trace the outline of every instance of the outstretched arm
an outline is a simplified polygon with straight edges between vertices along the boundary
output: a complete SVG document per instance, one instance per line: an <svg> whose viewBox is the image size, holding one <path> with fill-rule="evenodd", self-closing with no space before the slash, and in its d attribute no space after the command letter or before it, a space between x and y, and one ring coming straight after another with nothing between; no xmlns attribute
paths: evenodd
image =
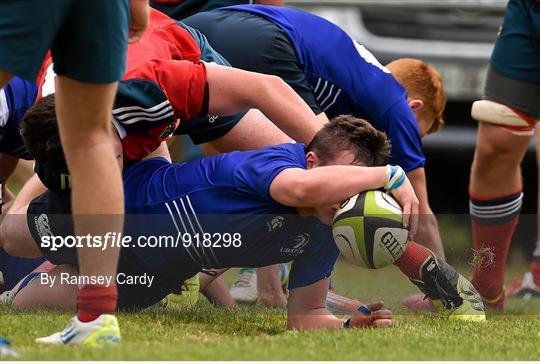
<svg viewBox="0 0 540 364"><path fill-rule="evenodd" d="M418 216L418 200L410 183L407 178L396 188L390 185L393 178L389 170L390 166L382 167L366 167L347 165L335 165L309 169L293 168L285 169L276 176L270 186L270 194L273 199L284 205L295 207L307 207L330 206L338 204L360 192L377 189L384 187L393 195L401 206L403 211L403 227L409 228L411 240L416 233ZM399 169L400 173L404 174L403 170Z"/></svg>
<svg viewBox="0 0 540 364"><path fill-rule="evenodd" d="M25 184L17 196L13 204L10 209L7 213L8 215L19 214L26 214L27 208L31 201L40 195L47 191L47 189L35 173Z"/></svg>
<svg viewBox="0 0 540 364"><path fill-rule="evenodd" d="M343 328L344 320L333 315L326 307L326 297L329 285L329 278L318 281L311 285L290 290L288 305L288 328L292 330L311 330L328 328L339 329ZM390 326L392 322L392 313L388 310L382 308L384 304L381 302L376 302L366 306L373 312L370 314L358 313L351 318L349 327L353 328L372 327L383 327Z"/></svg>
<svg viewBox="0 0 540 364"><path fill-rule="evenodd" d="M308 144L328 119L324 115L317 117L311 109L293 89L277 76L256 73L210 63L195 62L184 60L153 59L140 65L126 74L127 78L140 78L156 80L166 94L177 116L184 122L202 114L219 115L232 115L252 109L258 109L284 132L297 141Z"/></svg>
<svg viewBox="0 0 540 364"><path fill-rule="evenodd" d="M386 184L386 167L366 167L347 165L333 165L310 169L292 168L286 169L277 175L270 186L270 193L272 198L282 204L295 207L314 207L338 204L360 192L380 188Z"/></svg>
<svg viewBox="0 0 540 364"><path fill-rule="evenodd" d="M209 114L230 115L253 108L258 109L269 119L273 122L283 131L295 140L306 144L310 142L316 133L324 124L324 119L317 118L311 109L293 89L277 76L261 74L213 64L206 64L209 92Z"/></svg>

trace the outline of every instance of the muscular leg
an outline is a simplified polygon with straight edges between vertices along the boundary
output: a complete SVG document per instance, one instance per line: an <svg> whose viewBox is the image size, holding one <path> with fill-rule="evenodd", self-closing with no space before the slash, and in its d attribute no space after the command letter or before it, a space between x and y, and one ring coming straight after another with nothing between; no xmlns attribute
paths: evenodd
<svg viewBox="0 0 540 364"><path fill-rule="evenodd" d="M476 144L476 148L471 171L470 185L470 189L473 194L488 197L497 197L511 194L521 189L522 185L521 170L520 165L532 137L514 135L502 127L487 123L480 122Z"/></svg>
<svg viewBox="0 0 540 364"><path fill-rule="evenodd" d="M478 254L491 256L493 261L485 260L474 268L472 282L484 299L486 303L499 308L503 307L503 286L506 261L510 244L518 219L522 195L522 181L520 165L532 137L514 135L505 128L484 122L480 122L475 153L471 171L470 186L472 224L474 249Z"/></svg>
<svg viewBox="0 0 540 364"><path fill-rule="evenodd" d="M60 135L72 181L72 207L76 235L104 236L107 232L122 232L124 208L123 188L120 170L113 149L110 131L111 112L117 84L85 84L58 75L56 91L56 106ZM83 321L91 321L103 313L110 313L115 310L117 302L116 284L109 287L88 285L81 288L78 297L78 318ZM78 249L80 275L115 277L120 249L116 247L109 247L104 250L100 248L84 247Z"/></svg>
<svg viewBox="0 0 540 364"><path fill-rule="evenodd" d="M110 140L110 129L111 111L117 84L90 85L59 76L57 80L56 96L58 121L61 139L72 180L72 202L76 234L103 235L108 232L122 232L124 210L122 181L119 167L116 160ZM98 275L115 276L119 252L119 248L110 248L105 251L85 247L78 250L81 275ZM90 216L83 216L87 214L95 214Z"/></svg>

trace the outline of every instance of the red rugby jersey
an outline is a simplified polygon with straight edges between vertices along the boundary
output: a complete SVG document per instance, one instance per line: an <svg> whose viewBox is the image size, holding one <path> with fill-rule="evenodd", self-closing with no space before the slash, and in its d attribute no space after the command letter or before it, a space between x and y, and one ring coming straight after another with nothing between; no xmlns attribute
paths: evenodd
<svg viewBox="0 0 540 364"><path fill-rule="evenodd" d="M207 82L205 64L200 60L201 55L199 47L188 31L177 25L175 21L159 11L151 9L149 27L140 41L128 47L126 72L120 85L113 109L115 123L122 139L125 160L139 160L155 150L161 142L168 139L180 123L205 113L207 109ZM49 53L43 64L37 80L40 87L38 98L54 92L54 75L52 61Z"/></svg>

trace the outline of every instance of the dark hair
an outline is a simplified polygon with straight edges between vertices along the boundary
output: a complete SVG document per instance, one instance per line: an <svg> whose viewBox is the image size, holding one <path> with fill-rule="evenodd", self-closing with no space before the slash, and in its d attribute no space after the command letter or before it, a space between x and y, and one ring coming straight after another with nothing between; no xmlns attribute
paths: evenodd
<svg viewBox="0 0 540 364"><path fill-rule="evenodd" d="M43 98L34 104L25 114L21 125L20 130L25 146L37 162L46 169L56 173L67 173L68 171L60 139L56 115L54 94Z"/></svg>
<svg viewBox="0 0 540 364"><path fill-rule="evenodd" d="M339 156L342 152L351 151L354 155L354 160L365 164L368 166L380 166L386 164L389 156L390 144L386 134L374 128L370 123L365 120L348 115L341 115L332 119L317 133L312 141L307 148L307 152L312 151L316 153L322 165L326 165Z"/></svg>

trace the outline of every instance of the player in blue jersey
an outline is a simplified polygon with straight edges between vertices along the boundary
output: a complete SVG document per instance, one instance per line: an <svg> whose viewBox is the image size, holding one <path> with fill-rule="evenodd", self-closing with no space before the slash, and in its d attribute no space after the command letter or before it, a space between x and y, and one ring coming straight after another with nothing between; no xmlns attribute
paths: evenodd
<svg viewBox="0 0 540 364"><path fill-rule="evenodd" d="M252 5L241 5L197 14L182 21L204 33L214 48L235 67L263 73L277 75L286 81L302 97L315 113L324 118L344 114L349 114L367 119L378 129L387 133L392 145L390 162L402 166L406 171L420 201L420 215L422 219L416 239L444 258L444 253L436 219L429 205L424 167L425 161L420 137L437 131L443 124L442 114L446 103L441 77L433 67L421 61L412 59L401 59L384 66L364 47L336 25L318 16L290 8Z"/></svg>
<svg viewBox="0 0 540 364"><path fill-rule="evenodd" d="M35 101L37 93L37 86L35 83L26 81L18 77L14 77L3 89L0 89L0 183L2 187L0 194L0 204L9 202L13 197L7 188L6 183L8 179L18 164L19 159L29 160L33 157L27 152L19 132L19 127L25 112Z"/></svg>
<svg viewBox="0 0 540 364"><path fill-rule="evenodd" d="M347 115L334 119L322 128L308 147L301 144L285 144L254 151L228 153L183 164L173 164L160 157L137 163L127 168L124 174L126 196L126 234L136 237L188 235L179 245L151 247L136 244L122 249L119 272L126 275L156 277L150 286L120 285L120 307L125 309L146 307L157 302L178 287L179 283L199 272L238 266L263 266L293 260L289 286L289 325L294 328L338 327L343 324L324 309L329 280L338 252L328 227L341 201L363 190L385 187L395 196L408 214L417 208L417 200L402 168L366 167L382 165L388 154L388 143L384 135L364 121ZM10 252L29 257L43 254L55 264L77 265L76 251L72 248L53 249L43 238L72 235L69 201L65 194L48 192L38 197L28 194L26 185L0 228L4 248ZM481 302L475 301L474 290L466 280L447 264L438 260L420 245L410 242L404 256L395 262L430 298L442 301L448 312L459 318L484 318ZM73 297L74 287L59 286L50 289L70 289L72 295L39 295L35 290L49 289L35 282L20 292L16 299L47 305L47 301L36 301L35 297ZM39 162L42 158L62 161L61 149L52 150L43 143L34 143L33 153ZM416 271L410 272L401 265L414 249L422 249L430 255L429 260L418 262ZM221 246L198 244L195 235L209 233L214 244L222 236ZM410 226L413 235L417 224L412 216ZM23 128L23 136L28 137L32 128ZM403 184L393 182L397 172ZM468 296L458 289L458 285L473 295ZM30 122L45 122L29 117Z"/></svg>
<svg viewBox="0 0 540 364"><path fill-rule="evenodd" d="M326 149L326 158L317 158L315 151L321 148L316 140L307 156L304 144L286 144L251 152L236 152L209 158L187 164L175 165L161 158L140 162L128 168L125 174L126 208L126 234L145 235L189 234L193 236L202 229L207 233L233 236L233 246L225 248L206 248L193 245L157 249L137 247L123 250L118 273L135 275L137 269L156 278L152 287L120 286L119 307L125 309L146 307L157 302L177 287L179 283L200 271L242 265L262 266L284 261L294 261L290 279L291 297L291 328L341 327L342 321L323 311L323 315L313 315L305 311L319 297L323 304L329 277L338 254L336 246L332 244L330 230L309 215L315 215L329 224L337 206L329 207L357 189L381 187L387 183L386 168L352 167L345 164L368 164L381 165L384 161L388 147L385 137L365 123L354 120L346 129L338 126L347 122L338 120L325 131L334 133L323 138L323 132L319 137ZM62 220L55 220L55 213L69 213L69 200L64 196L49 192L33 201L28 210L28 226L37 241L49 229L55 234L66 234L61 230ZM74 251L61 250L56 254L50 250L46 255L52 263L77 265ZM396 197L410 209L415 199L410 183L406 182L395 191ZM326 163L344 165L311 170L316 175L303 177L305 189L290 187L307 169ZM342 138L361 140L366 146L345 145L339 150L332 150L338 131ZM339 184L327 187L328 174L343 173L351 168L355 172ZM282 226L271 231L267 231L267 222L277 216L283 217ZM391 319L388 312L382 311L373 315L385 321ZM3 226L4 237L9 236L14 223ZM314 298L307 303L302 295ZM311 203L304 198L308 194L312 196ZM314 176L319 183L309 183ZM33 154L40 156L41 152L33 150ZM140 194L145 189L149 194Z"/></svg>

